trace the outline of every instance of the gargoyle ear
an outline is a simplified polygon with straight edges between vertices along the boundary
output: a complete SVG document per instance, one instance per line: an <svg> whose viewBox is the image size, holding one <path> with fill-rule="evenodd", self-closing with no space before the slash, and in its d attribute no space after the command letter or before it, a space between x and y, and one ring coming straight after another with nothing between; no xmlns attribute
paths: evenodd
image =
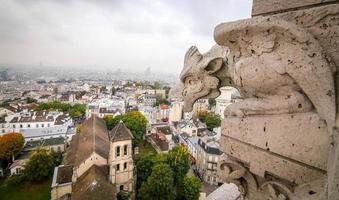
<svg viewBox="0 0 339 200"><path fill-rule="evenodd" d="M204 69L206 70L208 74L212 74L220 70L223 64L223 59L220 57L216 58L215 58L210 61L206 66Z"/></svg>

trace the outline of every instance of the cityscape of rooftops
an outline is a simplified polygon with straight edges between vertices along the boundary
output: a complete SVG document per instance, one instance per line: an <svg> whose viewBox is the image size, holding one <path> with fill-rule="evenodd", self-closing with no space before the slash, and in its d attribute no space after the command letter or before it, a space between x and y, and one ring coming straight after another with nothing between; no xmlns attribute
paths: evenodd
<svg viewBox="0 0 339 200"><path fill-rule="evenodd" d="M0 0L0 200L206 200L317 199L324 196L335 196L335 185L325 173L336 174L327 162L327 145L330 140L324 137L334 123L335 108L332 104L336 95L329 62L337 62L337 50L338 1L332 0L325 1L227 0L204 1L175 0L171 1L149 0L124 1L120 0ZM307 85L321 80L321 84ZM310 138L317 138L317 143Z"/></svg>

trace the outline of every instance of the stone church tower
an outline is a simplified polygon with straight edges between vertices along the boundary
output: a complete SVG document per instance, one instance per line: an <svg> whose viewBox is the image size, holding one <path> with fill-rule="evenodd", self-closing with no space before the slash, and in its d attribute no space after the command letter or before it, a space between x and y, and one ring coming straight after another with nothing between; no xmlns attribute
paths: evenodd
<svg viewBox="0 0 339 200"><path fill-rule="evenodd" d="M112 184L116 185L116 191L118 192L122 190L130 192L133 197L134 189L134 175L133 177L134 166L132 156L133 155L132 148L132 142L133 136L128 128L124 124L121 120L110 132L110 148L109 157L108 161L110 170L109 169L109 174L110 180Z"/></svg>

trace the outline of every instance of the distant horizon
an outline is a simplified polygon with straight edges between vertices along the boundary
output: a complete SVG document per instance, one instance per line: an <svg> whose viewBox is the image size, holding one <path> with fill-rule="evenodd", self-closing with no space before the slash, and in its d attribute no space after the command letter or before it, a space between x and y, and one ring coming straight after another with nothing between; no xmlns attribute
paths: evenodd
<svg viewBox="0 0 339 200"><path fill-rule="evenodd" d="M149 67L155 72L169 73L178 75L182 69L185 52L190 46L196 45L202 53L208 50L215 44L213 38L213 32L216 25L222 22L232 21L250 17L252 1L226 0L228 1L217 0L212 3L200 0L196 1L175 1L167 2L155 0L148 2L142 0L132 1L112 1L102 0L93 2L86 0L55 1L49 0L16 0L10 1L0 0L0 55L0 63L9 63L5 65L38 65L42 62L45 67L61 66L69 67L94 66L105 70L111 66L116 69L136 71L144 71Z"/></svg>

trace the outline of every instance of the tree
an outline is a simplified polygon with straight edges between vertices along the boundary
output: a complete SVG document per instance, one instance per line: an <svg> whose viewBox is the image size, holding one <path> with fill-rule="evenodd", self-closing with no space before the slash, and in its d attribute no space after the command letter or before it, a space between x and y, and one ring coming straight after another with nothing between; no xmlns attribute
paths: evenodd
<svg viewBox="0 0 339 200"><path fill-rule="evenodd" d="M11 132L13 133L9 133L2 135L4 136L0 136L0 159L5 159L14 158L17 154L21 152L24 146L24 137L19 133Z"/></svg>
<svg viewBox="0 0 339 200"><path fill-rule="evenodd" d="M221 121L220 116L214 113L204 112L200 112L198 115L199 120L200 120L205 123L206 123L207 129L211 131L215 128L218 127L220 127L221 123Z"/></svg>
<svg viewBox="0 0 339 200"><path fill-rule="evenodd" d="M72 118L80 117L84 115L86 111L86 105L82 104L76 104L72 106L70 104L58 102L59 101L54 101L52 102L39 104L39 106L34 110L38 111L49 110L51 111L56 110L69 113Z"/></svg>
<svg viewBox="0 0 339 200"><path fill-rule="evenodd" d="M210 98L208 99L209 107L210 108L211 108L215 106L216 105L216 101L215 98Z"/></svg>
<svg viewBox="0 0 339 200"><path fill-rule="evenodd" d="M140 191L139 196L141 200L174 200L175 198L175 189L173 186L174 181L173 177L173 173L169 165L165 164L158 164L153 167L151 175L148 177L147 181L142 184Z"/></svg>
<svg viewBox="0 0 339 200"><path fill-rule="evenodd" d="M146 131L146 126L148 122L146 118L138 111L132 111L128 112L123 115L119 115L113 118L107 117L103 117L106 122L107 127L110 131L112 129L122 120L127 128L132 132L134 138L133 141L133 145L134 147L138 145Z"/></svg>
<svg viewBox="0 0 339 200"><path fill-rule="evenodd" d="M181 184L183 178L184 178L188 171L190 167L189 158L189 154L187 148L182 146L176 145L172 150L168 152L167 159L167 161L174 173L174 182L177 186L177 184Z"/></svg>
<svg viewBox="0 0 339 200"><path fill-rule="evenodd" d="M198 177L192 176L185 176L183 180L183 190L182 188L183 193L183 197L187 200L198 200L200 195L200 189L202 184Z"/></svg>
<svg viewBox="0 0 339 200"><path fill-rule="evenodd" d="M155 156L154 154L147 154L143 156L142 156L139 161L138 161L136 166L137 168L137 182L136 184L137 190L141 187L142 183L147 181L147 178L151 175L152 171L152 168L154 164L154 160Z"/></svg>
<svg viewBox="0 0 339 200"><path fill-rule="evenodd" d="M117 200L129 200L130 199L130 195L127 191L123 191L123 190L117 193Z"/></svg>
<svg viewBox="0 0 339 200"><path fill-rule="evenodd" d="M156 81L155 83L154 81L153 89L161 89L162 86L160 82Z"/></svg>
<svg viewBox="0 0 339 200"><path fill-rule="evenodd" d="M54 166L59 166L61 164L63 157L62 152L58 151L51 151L50 153L53 159Z"/></svg>
<svg viewBox="0 0 339 200"><path fill-rule="evenodd" d="M100 88L100 92L105 92L107 90L106 87L107 86L103 86Z"/></svg>
<svg viewBox="0 0 339 200"><path fill-rule="evenodd" d="M162 104L169 105L170 105L170 102L166 99L160 99L156 101L155 106L164 105Z"/></svg>
<svg viewBox="0 0 339 200"><path fill-rule="evenodd" d="M37 100L33 98L29 97L28 96L26 100L28 104L29 103L37 103Z"/></svg>
<svg viewBox="0 0 339 200"><path fill-rule="evenodd" d="M41 149L39 148L32 152L32 154L29 159L25 166L24 170L24 174L27 179L31 181L40 181L44 179L49 176L53 172L54 164L53 158L49 151L45 149Z"/></svg>
<svg viewBox="0 0 339 200"><path fill-rule="evenodd" d="M166 98L170 97L168 96L169 94L169 90L170 92L171 87L167 86L164 86L163 88L165 91Z"/></svg>
<svg viewBox="0 0 339 200"><path fill-rule="evenodd" d="M115 87L112 87L111 92L112 95L114 96L116 94L116 90Z"/></svg>

